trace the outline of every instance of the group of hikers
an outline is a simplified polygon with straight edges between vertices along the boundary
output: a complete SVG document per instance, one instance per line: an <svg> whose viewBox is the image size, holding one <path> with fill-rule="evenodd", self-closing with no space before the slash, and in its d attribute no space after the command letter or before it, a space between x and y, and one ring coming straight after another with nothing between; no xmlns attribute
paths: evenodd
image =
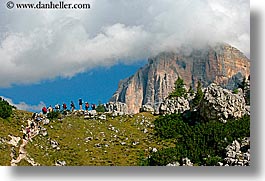
<svg viewBox="0 0 265 181"><path fill-rule="evenodd" d="M36 134L37 134L38 130L39 128L40 130L41 123L45 117L42 113L33 113L32 118L28 120L28 122L27 126L24 130L23 133L24 131L23 138L25 140L31 140L32 136Z"/></svg>
<svg viewBox="0 0 265 181"><path fill-rule="evenodd" d="M25 133L23 137L25 139L30 140L31 136L34 131L33 130L37 131L35 130L39 128L40 128L40 123L46 118L47 114L53 112L53 111L62 112L60 111L65 112L69 111L67 108L67 104L63 102L62 106L60 104L56 104L54 107L54 108L50 105L49 107L43 106L41 112L39 113L33 113L32 119L30 121L29 119L28 126L25 128L24 133ZM83 101L80 97L78 101L79 109L79 110L83 110L83 103L86 111L88 111L90 107L90 104L87 102L83 102ZM71 109L69 110L72 112L77 109L76 108L75 105L73 101L71 101L70 106ZM91 106L91 110L95 110L97 105L92 103ZM62 109L60 108L62 107Z"/></svg>
<svg viewBox="0 0 265 181"><path fill-rule="evenodd" d="M46 115L47 113L52 112L55 110L55 111L63 111L63 112L67 111L67 105L68 104L64 103L62 105L62 110L61 110L61 106L60 104L56 104L54 108L51 105L47 108L46 106L42 107L42 113ZM79 109L79 110L83 110L83 103L85 106L85 110L88 111L90 107L90 104L87 102L83 102L83 101L80 97L78 101ZM75 109L76 108L74 102L72 101L71 100L70 107L71 112L73 112ZM91 106L91 110L95 110L96 108L96 104L93 104L92 102Z"/></svg>

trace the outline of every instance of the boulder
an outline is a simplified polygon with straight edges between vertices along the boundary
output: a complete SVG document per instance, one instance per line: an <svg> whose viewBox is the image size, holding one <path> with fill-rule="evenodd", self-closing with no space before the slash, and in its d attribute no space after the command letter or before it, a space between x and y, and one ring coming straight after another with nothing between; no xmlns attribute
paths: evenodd
<svg viewBox="0 0 265 181"><path fill-rule="evenodd" d="M183 97L174 97L172 98L168 98L166 99L160 104L159 109L159 114L168 114L179 113L183 113L185 111L190 109L189 100Z"/></svg>
<svg viewBox="0 0 265 181"><path fill-rule="evenodd" d="M93 117L97 115L97 111L95 110L92 110L88 111L89 116L92 116Z"/></svg>
<svg viewBox="0 0 265 181"><path fill-rule="evenodd" d="M93 118L97 116L97 111L95 110L90 110L88 111L84 111L84 115L83 113L84 117L84 119L88 119Z"/></svg>
<svg viewBox="0 0 265 181"><path fill-rule="evenodd" d="M187 158L183 158L182 160L183 166L193 166L193 164L190 159L186 157Z"/></svg>
<svg viewBox="0 0 265 181"><path fill-rule="evenodd" d="M232 91L223 88L214 83L212 83L205 89L204 94L203 100L201 102L198 108L201 116L209 120L219 120L219 121L224 123L230 118L240 118L246 114L250 111L246 108L246 105L243 93L241 89L238 89L238 93L236 94L232 93Z"/></svg>
<svg viewBox="0 0 265 181"><path fill-rule="evenodd" d="M165 166L180 166L180 163L178 162L172 162L174 163L170 163Z"/></svg>
<svg viewBox="0 0 265 181"><path fill-rule="evenodd" d="M93 140L93 137L88 137L84 139L86 142Z"/></svg>
<svg viewBox="0 0 265 181"><path fill-rule="evenodd" d="M10 144L13 145L13 146L18 147L19 141L22 139L19 137L13 136L11 135L7 135L12 139L6 143Z"/></svg>
<svg viewBox="0 0 265 181"><path fill-rule="evenodd" d="M104 115L100 115L98 118L98 119L105 120L106 120L106 115L102 114Z"/></svg>
<svg viewBox="0 0 265 181"><path fill-rule="evenodd" d="M41 127L40 132L41 135L43 136L47 136L48 134L47 129L43 127Z"/></svg>
<svg viewBox="0 0 265 181"><path fill-rule="evenodd" d="M61 160L57 160L55 164L55 166L66 166L66 162L62 160L61 162Z"/></svg>
<svg viewBox="0 0 265 181"><path fill-rule="evenodd" d="M104 103L104 107L106 111L106 112L111 113L118 112L118 113L122 113L122 115L127 114L128 114L128 108L126 104L121 102L109 102L105 104ZM117 114L119 115L121 114Z"/></svg>
<svg viewBox="0 0 265 181"><path fill-rule="evenodd" d="M111 114L112 116L113 117L122 116L126 114L123 112L115 111Z"/></svg>
<svg viewBox="0 0 265 181"><path fill-rule="evenodd" d="M227 166L250 166L250 140L249 138L245 138L241 140L241 144L238 140L234 140L230 146L229 144L226 148L227 154L226 152L226 157L223 164Z"/></svg>
<svg viewBox="0 0 265 181"><path fill-rule="evenodd" d="M50 141L50 142L53 149L56 149L58 147L59 143L57 141L53 140Z"/></svg>
<svg viewBox="0 0 265 181"><path fill-rule="evenodd" d="M51 121L47 118L46 118L42 120L44 125L48 125L50 122Z"/></svg>
<svg viewBox="0 0 265 181"><path fill-rule="evenodd" d="M154 109L151 105L145 104L147 105L143 105L141 109L141 112L149 112L153 114L155 110Z"/></svg>

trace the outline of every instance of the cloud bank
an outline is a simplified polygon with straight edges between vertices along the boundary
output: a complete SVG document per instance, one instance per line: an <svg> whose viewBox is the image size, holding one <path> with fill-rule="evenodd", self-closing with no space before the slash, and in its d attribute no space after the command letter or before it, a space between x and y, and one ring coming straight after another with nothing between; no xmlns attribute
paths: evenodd
<svg viewBox="0 0 265 181"><path fill-rule="evenodd" d="M163 1L157 0L118 0L112 1L104 0L89 1L91 5L91 10L10 10L5 7L5 3L0 4L0 87L7 87L16 84L28 84L58 77L71 77L79 73L101 66L109 67L118 63L130 64L166 50L173 50L184 44L190 44L194 47L199 47L203 45L218 42L226 42L238 48L248 56L250 51L249 43L250 39L249 0L222 0L218 1L210 0L167 0ZM65 0L65 2L78 3L89 2L83 0ZM27 0L26 2L35 2L32 0Z"/></svg>
<svg viewBox="0 0 265 181"><path fill-rule="evenodd" d="M4 100L6 100L9 104L14 106L19 110L25 110L30 111L37 112L41 111L42 107L47 106L42 102L41 102L37 105L33 105L27 104L24 102L14 103L12 99L1 96Z"/></svg>

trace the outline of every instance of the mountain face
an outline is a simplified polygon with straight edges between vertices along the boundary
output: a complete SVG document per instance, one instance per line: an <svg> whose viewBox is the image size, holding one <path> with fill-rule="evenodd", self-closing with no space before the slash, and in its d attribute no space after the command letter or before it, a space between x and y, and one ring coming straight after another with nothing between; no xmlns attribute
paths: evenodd
<svg viewBox="0 0 265 181"><path fill-rule="evenodd" d="M204 49L193 49L187 53L187 49L183 49L177 52L179 53L169 52L164 52L152 58L148 58L148 64L141 68L132 76L124 80L120 81L118 88L110 100L112 102L119 102L126 103L128 107L129 113L138 113L142 105L151 105L156 110L157 110L162 101L172 92L175 82L179 76L183 79L187 87L191 86L196 87L198 81L201 81L203 86L207 86L213 82L231 90L236 87L238 83L242 81L244 77L248 77L250 74L250 60L237 49L227 44L220 44L213 47L208 47Z"/></svg>

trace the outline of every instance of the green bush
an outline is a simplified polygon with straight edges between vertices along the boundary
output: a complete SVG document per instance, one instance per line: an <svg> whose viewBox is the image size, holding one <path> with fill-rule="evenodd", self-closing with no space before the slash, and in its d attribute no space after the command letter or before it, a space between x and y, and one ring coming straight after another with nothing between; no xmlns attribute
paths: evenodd
<svg viewBox="0 0 265 181"><path fill-rule="evenodd" d="M177 161L181 162L181 159L187 157L196 165L215 165L224 158L226 153L225 148L235 140L241 139L250 136L250 116L245 116L242 118L236 120L230 119L225 124L217 121L200 122L195 120L198 123L189 125L183 118L180 114L173 114L171 115L161 116L155 120L155 132L157 136L163 139L167 139L172 138L176 139L176 147L163 149L151 154L148 162L151 165L165 165Z"/></svg>
<svg viewBox="0 0 265 181"><path fill-rule="evenodd" d="M50 119L56 119L60 116L60 112L58 111L51 111L53 112L49 112L47 115L47 118Z"/></svg>
<svg viewBox="0 0 265 181"><path fill-rule="evenodd" d="M149 166L150 165L149 160L149 159L145 157L144 152L145 151L140 151L138 160L138 164L136 165L141 166Z"/></svg>
<svg viewBox="0 0 265 181"><path fill-rule="evenodd" d="M156 166L163 166L169 164L167 163L172 163L177 161L180 162L181 156L176 148L165 148L153 153L152 154L152 155L148 160L149 165Z"/></svg>
<svg viewBox="0 0 265 181"><path fill-rule="evenodd" d="M189 129L188 124L182 121L182 117L181 114L174 114L168 115L161 116L155 120L154 125L155 123L155 134L161 138L165 139L174 138L178 138L183 136L185 131L186 132L190 130L187 129Z"/></svg>
<svg viewBox="0 0 265 181"><path fill-rule="evenodd" d="M217 166L218 161L219 162L222 162L224 160L219 156L212 156L214 157L208 156L208 158L203 159L205 160L205 164L211 166Z"/></svg>
<svg viewBox="0 0 265 181"><path fill-rule="evenodd" d="M103 104L99 103L100 104L96 107L96 111L99 112L105 112L105 109Z"/></svg>
<svg viewBox="0 0 265 181"><path fill-rule="evenodd" d="M233 92L233 94L238 94L239 90L238 92L238 89L234 89Z"/></svg>
<svg viewBox="0 0 265 181"><path fill-rule="evenodd" d="M1 98L3 97L0 97L0 117L4 119L5 119L11 116L12 112L12 108L14 108L5 100Z"/></svg>

